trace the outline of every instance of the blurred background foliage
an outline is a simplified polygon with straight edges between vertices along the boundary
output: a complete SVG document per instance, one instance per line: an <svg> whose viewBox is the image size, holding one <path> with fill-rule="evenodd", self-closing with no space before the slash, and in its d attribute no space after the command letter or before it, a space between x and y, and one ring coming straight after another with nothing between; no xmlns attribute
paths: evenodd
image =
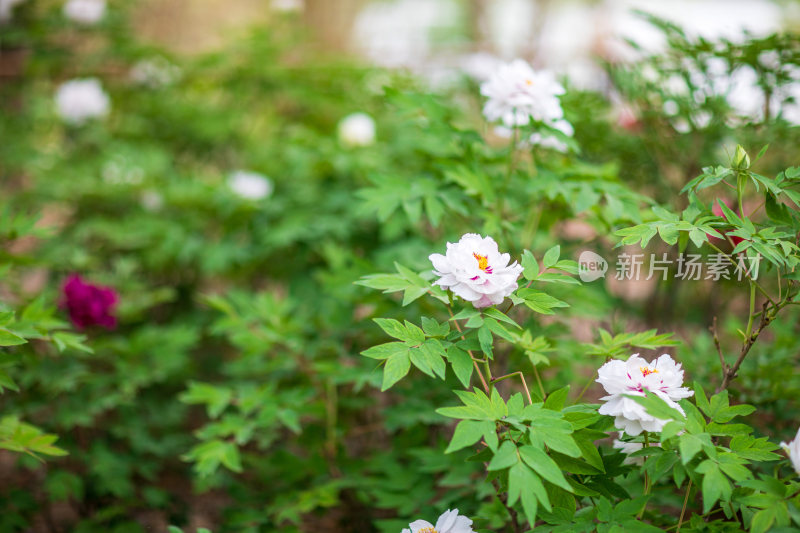
<svg viewBox="0 0 800 533"><path fill-rule="evenodd" d="M658 35L662 48L615 48L595 42L564 65L591 65L582 75L565 70L565 115L575 127L576 147L566 154L533 147L504 187L509 148L481 119L474 52L525 56L541 67L558 42L548 29L563 24L563 9L548 2L442 2L432 16L420 2L359 1L245 2L111 1L100 23L82 26L64 17L60 0L26 0L0 26L0 298L1 302L0 416L0 461L0 531L159 532L176 523L187 531L397 531L413 518L456 506L491 530L502 531L505 511L464 453L442 455L453 426L433 408L449 401L449 389L407 379L389 394L379 394L381 370L358 353L383 339L370 317L396 315L400 299L353 284L363 275L395 271L395 261L417 272L431 269L426 256L469 230L493 234L516 258L525 247L539 255L559 243L565 258L591 248L611 258L615 229L640 223L655 203L681 210L679 190L704 167L728 159L737 142L754 153L769 143L758 172L770 176L796 163L800 48L791 28L759 27L739 38L699 33L648 15L635 18ZM509 369L540 365L548 391L572 382L575 397L602 361L592 349L600 326L614 333L655 328L678 333L677 351L690 379L716 384L720 371L709 327L714 316L728 334L747 305L737 282L680 281L624 283L608 281L553 289L571 307L557 319L539 318L524 325L538 339L528 350L506 353ZM790 308L746 363L731 393L764 409L751 421L775 439L788 437L796 426L800 380L794 373L798 352L796 312ZM60 305L62 282L73 272L119 293L118 328L72 330ZM98 78L111 99L109 116L77 125L63 122L53 99L60 82L83 77ZM375 143L350 147L336 134L340 119L355 111L370 114L378 127ZM230 174L243 168L269 177L272 193L262 200L243 197L230 188ZM797 20L795 4L763 3L762 20ZM572 13L620 12L621 6L607 3L575 3ZM409 318L424 314L431 304L419 299L403 309ZM527 24L497 32L515 8ZM421 30L409 20L439 20Z"/></svg>

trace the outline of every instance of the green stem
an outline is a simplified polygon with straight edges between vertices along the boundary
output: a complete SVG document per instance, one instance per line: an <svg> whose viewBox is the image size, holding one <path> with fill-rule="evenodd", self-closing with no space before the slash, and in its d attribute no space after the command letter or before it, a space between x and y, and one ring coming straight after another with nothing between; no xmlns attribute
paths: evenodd
<svg viewBox="0 0 800 533"><path fill-rule="evenodd" d="M770 296L755 280L751 278L749 272L745 271L745 275L750 282L755 285L758 290L774 305L776 305L774 300ZM709 241L706 243L713 249L719 253L724 255L728 257L732 264L736 265L736 262L733 256L724 252L714 244Z"/></svg>
<svg viewBox="0 0 800 533"><path fill-rule="evenodd" d="M690 478L689 481L686 492L677 527L676 533L680 532L683 521L689 498L692 486L692 481Z"/></svg>
<svg viewBox="0 0 800 533"><path fill-rule="evenodd" d="M643 495L648 495L651 489L649 475L646 469L644 471L644 490ZM647 431L643 432L644 438L644 443L643 448L649 447L649 435ZM646 503L645 503L636 518L641 519L643 515L646 508Z"/></svg>
<svg viewBox="0 0 800 533"><path fill-rule="evenodd" d="M753 321L754 317L755 309L755 286L751 281L750 287L750 291L749 314L745 337L747 341L752 334Z"/></svg>
<svg viewBox="0 0 800 533"><path fill-rule="evenodd" d="M591 385L591 384L595 382L595 377L593 374L580 393L575 402L575 404L578 404Z"/></svg>
<svg viewBox="0 0 800 533"><path fill-rule="evenodd" d="M506 379L513 378L511 377L519 376L523 386L529 404L533 404L529 389L526 381L522 372L521 371L517 371L491 380L491 384L494 384Z"/></svg>
<svg viewBox="0 0 800 533"><path fill-rule="evenodd" d="M543 400L546 399L546 394L539 374L536 365L533 365L534 374Z"/></svg>

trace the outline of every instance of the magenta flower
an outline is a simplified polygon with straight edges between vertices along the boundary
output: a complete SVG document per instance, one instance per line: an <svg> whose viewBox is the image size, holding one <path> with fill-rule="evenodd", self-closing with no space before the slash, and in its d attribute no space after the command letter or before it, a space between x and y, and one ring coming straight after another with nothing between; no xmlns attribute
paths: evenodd
<svg viewBox="0 0 800 533"><path fill-rule="evenodd" d="M117 294L113 289L99 286L84 282L79 275L74 274L69 277L63 287L64 300L61 306L68 311L71 320L78 329L83 329L93 326L101 326L108 329L112 329L116 326L117 320L113 313L113 308L118 300Z"/></svg>

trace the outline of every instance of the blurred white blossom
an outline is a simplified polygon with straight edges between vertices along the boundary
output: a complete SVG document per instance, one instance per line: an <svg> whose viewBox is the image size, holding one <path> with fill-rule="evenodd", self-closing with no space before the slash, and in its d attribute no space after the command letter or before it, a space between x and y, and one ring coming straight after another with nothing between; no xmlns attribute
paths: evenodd
<svg viewBox="0 0 800 533"><path fill-rule="evenodd" d="M461 70L466 74L477 81L484 82L488 80L498 69L503 63L501 59L487 52L476 52L462 57L460 62Z"/></svg>
<svg viewBox="0 0 800 533"><path fill-rule="evenodd" d="M273 185L271 180L259 173L250 171L238 170L231 173L228 179L228 186L234 193L244 199L251 200L259 200L267 197L273 192Z"/></svg>
<svg viewBox="0 0 800 533"><path fill-rule="evenodd" d="M454 294L472 303L477 308L501 304L503 300L518 288L517 280L523 269L517 262L510 264L510 254L499 252L497 243L492 238L470 233L462 236L458 243L447 243L446 255L432 253L429 257L433 265L435 274L441 278L433 283L452 290Z"/></svg>
<svg viewBox="0 0 800 533"><path fill-rule="evenodd" d="M141 193L140 198L140 205L146 210L152 212L160 211L163 207L164 203L164 198L160 193L154 190L146 190Z"/></svg>
<svg viewBox="0 0 800 533"><path fill-rule="evenodd" d="M613 449L619 449L625 454L629 455L640 450L644 447L643 443L631 442L627 442L617 439L615 439L612 444ZM645 457L627 457L623 460L623 464L630 465L643 465ZM662 445L658 442L648 444L653 447L659 447Z"/></svg>
<svg viewBox="0 0 800 533"><path fill-rule="evenodd" d="M424 520L417 520L409 524L409 528L404 528L401 533L474 533L472 527L472 520L466 517L458 515L458 509L448 510L439 517L435 526Z"/></svg>
<svg viewBox="0 0 800 533"><path fill-rule="evenodd" d="M491 122L500 121L507 127L523 126L529 124L531 120L540 122L549 123L562 119L564 114L558 97L566 91L555 79L553 73L546 71L535 71L524 61L518 59L506 64L500 65L485 83L481 84L481 94L488 99L483 109L484 116Z"/></svg>
<svg viewBox="0 0 800 533"><path fill-rule="evenodd" d="M299 11L303 10L304 6L304 0L271 0L270 4L270 8L275 11L282 12L292 12Z"/></svg>
<svg viewBox="0 0 800 533"><path fill-rule="evenodd" d="M131 80L135 83L152 88L156 88L168 85L176 81L180 74L180 68L173 64L163 57L155 57L153 58L143 59L134 64L129 74Z"/></svg>
<svg viewBox="0 0 800 533"><path fill-rule="evenodd" d="M354 113L345 117L339 122L338 129L338 135L340 140L344 145L353 147L358 146L367 146L373 144L376 136L376 128L375 123L371 116L365 113Z"/></svg>
<svg viewBox="0 0 800 533"><path fill-rule="evenodd" d="M0 0L0 23L10 20L13 13L14 8L18 5L24 2L26 0Z"/></svg>
<svg viewBox="0 0 800 533"><path fill-rule="evenodd" d="M106 0L68 0L63 7L63 12L65 17L77 23L90 25L99 22L105 13L106 7Z"/></svg>
<svg viewBox="0 0 800 533"><path fill-rule="evenodd" d="M692 396L694 392L682 386L684 373L680 364L676 363L667 353L650 363L634 353L627 361L613 359L606 363L599 369L597 382L603 386L608 395L602 398L606 402L597 410L601 414L614 416L616 428L634 437L643 431L660 432L668 421L651 416L644 407L635 401L624 396L628 395L645 397L645 389L657 395L670 406L685 414L676 400Z"/></svg>
<svg viewBox="0 0 800 533"><path fill-rule="evenodd" d="M794 469L795 469L796 473L800 474L800 428L795 437L795 439L787 443L782 441L780 445L787 453Z"/></svg>
<svg viewBox="0 0 800 533"><path fill-rule="evenodd" d="M65 82L59 86L55 98L57 110L59 114L65 122L73 124L81 124L89 119L107 116L110 109L110 99L101 86L100 81L95 78L87 78L85 79L76 79Z"/></svg>

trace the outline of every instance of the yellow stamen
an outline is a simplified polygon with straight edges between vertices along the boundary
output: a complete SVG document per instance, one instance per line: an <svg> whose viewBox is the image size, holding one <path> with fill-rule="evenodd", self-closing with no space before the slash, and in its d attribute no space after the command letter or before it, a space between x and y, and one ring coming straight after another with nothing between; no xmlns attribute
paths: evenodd
<svg viewBox="0 0 800 533"><path fill-rule="evenodd" d="M418 533L437 533L436 529L431 527L427 527L419 530L418 529Z"/></svg>
<svg viewBox="0 0 800 533"><path fill-rule="evenodd" d="M658 373L658 369L651 369L647 367L640 367L640 371L644 377L648 376L650 374L654 373Z"/></svg>
<svg viewBox="0 0 800 533"><path fill-rule="evenodd" d="M478 265L481 270L485 272L489 267L488 264L488 257L486 256L480 255L476 253L473 253L473 255L478 262Z"/></svg>
<svg viewBox="0 0 800 533"><path fill-rule="evenodd" d="M526 78L525 83L529 86L533 85L534 82L532 80L528 79L527 80Z"/></svg>

